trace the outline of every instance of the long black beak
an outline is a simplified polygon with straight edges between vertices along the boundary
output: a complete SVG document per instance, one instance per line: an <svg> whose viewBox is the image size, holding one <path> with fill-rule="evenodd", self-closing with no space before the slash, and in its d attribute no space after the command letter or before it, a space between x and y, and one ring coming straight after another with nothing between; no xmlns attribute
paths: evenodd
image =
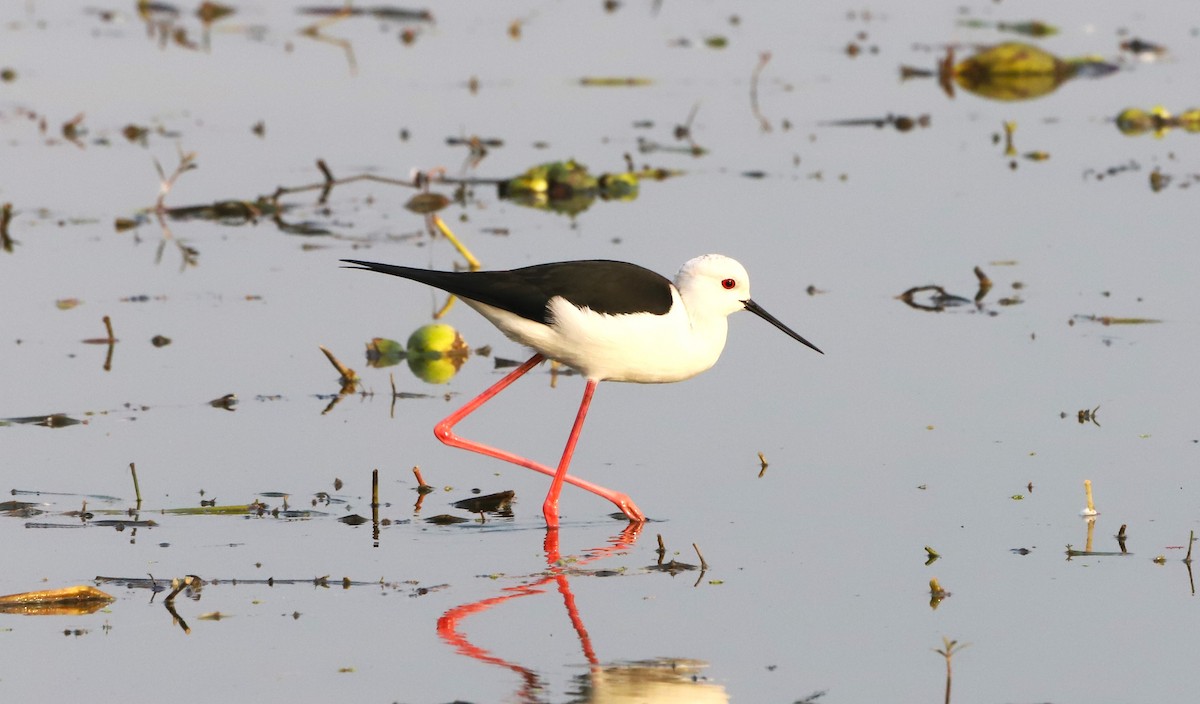
<svg viewBox="0 0 1200 704"><path fill-rule="evenodd" d="M821 354L824 354L821 350L788 327L765 310L751 299L747 299L742 302L746 310L755 314L762 318L789 336Z"/></svg>

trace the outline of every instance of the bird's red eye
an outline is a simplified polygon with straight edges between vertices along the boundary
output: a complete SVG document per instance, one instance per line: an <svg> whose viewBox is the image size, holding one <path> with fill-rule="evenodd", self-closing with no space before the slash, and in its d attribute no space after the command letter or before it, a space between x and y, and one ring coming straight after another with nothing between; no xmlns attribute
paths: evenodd
<svg viewBox="0 0 1200 704"><path fill-rule="evenodd" d="M732 278L725 278L721 283L724 289L729 290L734 289L737 285L735 280Z"/></svg>

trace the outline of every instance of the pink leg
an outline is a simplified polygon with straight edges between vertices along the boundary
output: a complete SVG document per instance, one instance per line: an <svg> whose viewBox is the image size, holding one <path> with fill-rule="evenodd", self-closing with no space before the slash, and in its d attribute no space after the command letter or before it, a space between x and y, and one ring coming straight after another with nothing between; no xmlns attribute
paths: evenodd
<svg viewBox="0 0 1200 704"><path fill-rule="evenodd" d="M543 511L548 527L555 528L558 524L558 502L564 480L568 475L568 469L578 438L583 426L595 390L598 382L590 378L586 384L584 394L573 426L558 467L543 505Z"/></svg>
<svg viewBox="0 0 1200 704"><path fill-rule="evenodd" d="M459 437L452 430L455 425L477 409L545 359L540 353L533 357L471 401L436 425L434 431L436 437L445 444L497 458L556 478L543 508L548 525L557 527L557 499L563 482L572 484L611 501L633 522L642 522L646 520L644 515L626 494L608 489L568 474L567 470L596 382L589 382L567 446L557 471L528 459L487 445Z"/></svg>

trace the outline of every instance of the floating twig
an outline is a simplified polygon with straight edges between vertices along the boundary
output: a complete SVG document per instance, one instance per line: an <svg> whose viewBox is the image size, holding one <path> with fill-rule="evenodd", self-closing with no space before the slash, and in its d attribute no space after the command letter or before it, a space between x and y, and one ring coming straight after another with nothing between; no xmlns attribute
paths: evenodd
<svg viewBox="0 0 1200 704"><path fill-rule="evenodd" d="M696 543L693 543L692 545L700 560L701 565L701 569L705 571L708 569L708 565L704 557L701 552Z"/></svg>
<svg viewBox="0 0 1200 704"><path fill-rule="evenodd" d="M851 127L860 126L868 126L880 129L891 125L899 132L907 132L917 127L926 128L932 123L929 114L923 114L916 117L912 117L905 115L897 115L889 114L881 118L862 118L827 121L818 123L823 126Z"/></svg>
<svg viewBox="0 0 1200 704"><path fill-rule="evenodd" d="M757 454L761 464L760 472L757 477L761 478L765 475L765 471L768 467L768 463L765 458L764 453L760 451Z"/></svg>
<svg viewBox="0 0 1200 704"><path fill-rule="evenodd" d="M316 165L321 172L325 179L324 186L328 188L335 184L337 180L333 175L323 158L317 158Z"/></svg>
<svg viewBox="0 0 1200 704"><path fill-rule="evenodd" d="M134 462L130 462L130 468L135 492L135 496L138 510L141 508L142 500L138 479L136 471L136 467Z"/></svg>
<svg viewBox="0 0 1200 704"><path fill-rule="evenodd" d="M167 604L173 603L176 596L185 589L191 588L197 591L203 584L203 580L196 575L186 575L184 578L172 580L173 589L164 600Z"/></svg>
<svg viewBox="0 0 1200 704"><path fill-rule="evenodd" d="M348 387L352 387L360 380L355 371L346 366L335 357L332 352L323 346L318 345L319 348L325 355L330 362L341 375L339 380L342 385L344 390Z"/></svg>
<svg viewBox="0 0 1200 704"><path fill-rule="evenodd" d="M12 215L12 203L4 203L0 208L0 249L6 252L13 252L13 241L9 235L8 228Z"/></svg>
<svg viewBox="0 0 1200 704"><path fill-rule="evenodd" d="M101 318L106 330L106 337L102 338L89 338L82 341L85 344L98 344L111 345L120 340L115 338L111 319L107 314Z"/></svg>
<svg viewBox="0 0 1200 704"><path fill-rule="evenodd" d="M391 390L391 402L389 415L390 419L395 417L394 413L397 396L397 390L394 377L394 373L389 372L389 379Z"/></svg>
<svg viewBox="0 0 1200 704"><path fill-rule="evenodd" d="M579 85L587 87L641 87L648 86L653 84L653 80L649 78L639 77L584 77L579 80Z"/></svg>
<svg viewBox="0 0 1200 704"><path fill-rule="evenodd" d="M949 307L958 306L970 303L971 301L963 297L947 292L945 288L939 285L925 285L910 288L895 298L916 309L933 312L941 312ZM915 297L917 293L931 293L930 302L918 301Z"/></svg>
<svg viewBox="0 0 1200 704"><path fill-rule="evenodd" d="M335 178L331 170L323 159L317 159L317 166L324 178L322 182L292 187L279 186L273 194L263 199L277 206L279 198L285 195L316 190L323 193L321 199L322 203L331 187L359 181L368 181L413 188L420 187L416 180L406 180L380 176L375 174L360 174L343 178Z"/></svg>
<svg viewBox="0 0 1200 704"><path fill-rule="evenodd" d="M978 289L974 300L977 305L981 304L983 299L992 288L992 281L980 267L976 266L974 272L978 281Z"/></svg>
<svg viewBox="0 0 1200 704"><path fill-rule="evenodd" d="M1014 121L1005 121L1003 124L1005 147L1004 155L1009 157L1018 155L1014 143L1013 136L1018 124Z"/></svg>
<svg viewBox="0 0 1200 704"><path fill-rule="evenodd" d="M1090 315L1076 314L1071 320L1070 324L1073 325L1075 320L1081 320L1091 322L1097 322L1105 326L1116 325L1124 325L1155 324L1164 322L1160 319L1134 317L1122 317Z"/></svg>
<svg viewBox="0 0 1200 704"><path fill-rule="evenodd" d="M328 36L322 33L323 29L357 13L347 2L347 5L327 13L316 22L299 30L298 34L342 48L345 53L351 76L357 75L357 65L352 43L348 40Z"/></svg>
<svg viewBox="0 0 1200 704"><path fill-rule="evenodd" d="M424 480L419 467L415 465L412 470L418 483L417 491L422 494L430 493L434 490L433 486L427 484Z"/></svg>
<svg viewBox="0 0 1200 704"><path fill-rule="evenodd" d="M761 128L763 132L768 132L772 131L771 123L762 115L759 107L758 96L758 84L761 73L770 60L772 56L771 52L762 52L759 57L759 61L752 73L750 88L750 98L752 113L760 122Z"/></svg>
<svg viewBox="0 0 1200 704"><path fill-rule="evenodd" d="M109 316L105 315L102 319L106 329L106 338L91 338L81 341L85 344L100 344L107 345L106 359L103 368L106 372L111 370L111 367L115 343L119 341L114 336L111 320Z"/></svg>
<svg viewBox="0 0 1200 704"><path fill-rule="evenodd" d="M170 176L166 176L159 162L155 160L155 166L161 179L160 190L156 203L154 212L160 216L167 211L164 200L182 174L197 167L195 152L184 152L180 148L179 153L179 162L175 169Z"/></svg>
<svg viewBox="0 0 1200 704"><path fill-rule="evenodd" d="M437 229L455 248L467 261L471 271L476 271L480 269L482 265L448 227L442 219L437 214L432 214L430 218L432 222Z"/></svg>

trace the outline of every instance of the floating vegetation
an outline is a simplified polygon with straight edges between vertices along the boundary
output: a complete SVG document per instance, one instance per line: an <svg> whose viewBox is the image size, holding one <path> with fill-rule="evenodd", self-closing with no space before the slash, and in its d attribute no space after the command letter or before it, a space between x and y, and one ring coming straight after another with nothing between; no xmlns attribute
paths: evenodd
<svg viewBox="0 0 1200 704"><path fill-rule="evenodd" d="M431 23L435 20L429 9L417 9L403 8L392 5L382 5L362 7L356 7L346 4L338 5L312 6L297 8L297 13L302 14L326 17L368 17L386 21Z"/></svg>
<svg viewBox="0 0 1200 704"><path fill-rule="evenodd" d="M1079 424L1093 423L1095 426L1100 427L1096 415L1100 406L1097 406L1093 409L1080 409L1075 415ZM1065 418L1070 417L1066 411L1060 413L1060 418Z"/></svg>
<svg viewBox="0 0 1200 704"><path fill-rule="evenodd" d="M937 578L931 578L929 582L930 600L929 605L931 609L936 610L942 601L952 595L941 586Z"/></svg>
<svg viewBox="0 0 1200 704"><path fill-rule="evenodd" d="M410 335L405 345L389 339L376 337L367 343L366 357L368 365L375 368L384 368L406 361L411 372L418 378L430 384L442 384L448 382L461 368L471 354L471 350L456 329L446 324L434 323L422 326ZM477 354L488 353L488 349L480 349Z"/></svg>
<svg viewBox="0 0 1200 704"><path fill-rule="evenodd" d="M662 178L664 173L660 171L652 171L608 173L597 176L592 175L586 166L572 160L545 163L532 167L522 174L499 183L499 197L525 206L572 216L584 211L598 199L607 200L634 200L638 194L640 180L647 177Z"/></svg>
<svg viewBox="0 0 1200 704"><path fill-rule="evenodd" d="M265 196L261 196L253 200L222 200L207 204L166 208L162 211L169 219L180 221L203 220L231 226L257 223L260 218L270 218L280 215L286 210L275 201Z"/></svg>
<svg viewBox="0 0 1200 704"><path fill-rule="evenodd" d="M79 420L63 413L53 413L47 415L19 417L0 419L0 426L17 424L32 425L36 425L49 428L60 428L83 424L87 421Z"/></svg>
<svg viewBox="0 0 1200 704"><path fill-rule="evenodd" d="M1087 60L1065 61L1037 47L1020 43L1006 43L983 50L954 66L952 72L952 79L961 89L983 97L995 100L1027 100L1043 96L1056 90L1061 84L1079 73L1081 64Z"/></svg>
<svg viewBox="0 0 1200 704"><path fill-rule="evenodd" d="M1168 52L1165 46L1140 39L1141 38L1135 38L1121 42L1119 46L1121 50L1130 54L1137 60L1148 63L1157 61L1166 56Z"/></svg>
<svg viewBox="0 0 1200 704"><path fill-rule="evenodd" d="M1157 324L1165 321L1158 319L1135 317L1122 317L1102 315L1095 315L1075 314L1069 322L1073 325L1075 321L1090 322L1098 323L1105 326L1118 325L1128 325Z"/></svg>
<svg viewBox="0 0 1200 704"><path fill-rule="evenodd" d="M579 80L580 86L593 87L641 87L648 86L653 84L653 79L642 77L584 77Z"/></svg>
<svg viewBox="0 0 1200 704"><path fill-rule="evenodd" d="M453 507L477 514L489 513L497 516L509 518L513 517L512 502L516 493L512 490L504 491L460 500L451 504Z"/></svg>
<svg viewBox="0 0 1200 704"><path fill-rule="evenodd" d="M881 129L891 126L901 133L908 132L918 127L927 129L931 124L931 119L928 113L914 117L890 113L880 118L856 118L823 122L819 124L830 126L868 126Z"/></svg>
<svg viewBox="0 0 1200 704"><path fill-rule="evenodd" d="M1060 58L1038 47L1019 42L1009 42L981 49L963 61L955 63L954 47L949 47L944 58L939 63L936 72L901 65L900 74L902 79L936 76L940 86L949 97L954 98L955 87L983 98L1001 101L1018 101L1035 99L1051 93L1068 80L1081 77L1101 77L1117 72L1118 67L1095 57Z"/></svg>
<svg viewBox="0 0 1200 704"><path fill-rule="evenodd" d="M948 293L941 285L924 285L910 288L895 298L915 309L934 312L941 312L951 307L966 305L971 303L970 299ZM929 294L927 299L922 300L917 294Z"/></svg>
<svg viewBox="0 0 1200 704"><path fill-rule="evenodd" d="M44 512L40 505L36 503L19 501L5 501L0 503L0 512L7 516L22 518L38 515Z"/></svg>
<svg viewBox="0 0 1200 704"><path fill-rule="evenodd" d="M1119 131L1126 136L1139 136L1152 133L1156 138L1161 138L1173 129L1181 129L1189 133L1200 133L1200 108L1190 108L1174 116L1162 106L1156 106L1147 111L1139 108L1127 108L1117 115L1114 121Z"/></svg>
<svg viewBox="0 0 1200 704"><path fill-rule="evenodd" d="M958 21L958 26L977 29L990 28L998 31L1038 38L1042 38L1055 35L1059 33L1058 27L1038 20L1034 20L1018 22L991 22L979 19L968 19Z"/></svg>
<svg viewBox="0 0 1200 704"><path fill-rule="evenodd" d="M700 570L700 566L678 561L673 559L668 562L662 562L646 567L647 570L653 572L663 572L674 576L683 572Z"/></svg>
<svg viewBox="0 0 1200 704"><path fill-rule="evenodd" d="M431 214L441 210L448 206L452 201L447 197L439 193L425 191L412 196L404 206L407 210L419 214Z"/></svg>
<svg viewBox="0 0 1200 704"><path fill-rule="evenodd" d="M229 393L208 402L209 405L215 408L223 409L229 411L234 411L238 401L237 395L233 393Z"/></svg>
<svg viewBox="0 0 1200 704"><path fill-rule="evenodd" d="M425 522L436 525L452 525L470 522L469 519L448 514L441 514L424 519Z"/></svg>
<svg viewBox="0 0 1200 704"><path fill-rule="evenodd" d="M14 247L14 243L9 233L9 224L12 218L13 207L11 203L4 203L0 208L0 249L9 253L13 252Z"/></svg>
<svg viewBox="0 0 1200 704"><path fill-rule="evenodd" d="M924 549L927 555L924 565L928 566L937 561L942 556L935 549L930 546L925 546Z"/></svg>
<svg viewBox="0 0 1200 704"><path fill-rule="evenodd" d="M27 615L85 615L95 612L116 600L112 596L89 584L50 590L27 592L0 596L0 613Z"/></svg>
<svg viewBox="0 0 1200 704"><path fill-rule="evenodd" d="M415 376L430 384L440 384L448 382L461 368L469 356L470 350L460 333L454 327L444 324L429 324L419 328L410 335L405 346L405 358L410 369Z"/></svg>
<svg viewBox="0 0 1200 704"><path fill-rule="evenodd" d="M979 284L973 299L950 293L941 285L927 285L912 287L895 297L910 307L919 310L930 312L941 312L954 308L973 304L975 311L996 315L995 311L986 310L984 300L993 287L993 283L983 270L977 266L973 271ZM1000 306L1016 305L1023 302L1018 296L1000 298L995 303ZM1022 288L1019 284L1014 283L1014 288Z"/></svg>

